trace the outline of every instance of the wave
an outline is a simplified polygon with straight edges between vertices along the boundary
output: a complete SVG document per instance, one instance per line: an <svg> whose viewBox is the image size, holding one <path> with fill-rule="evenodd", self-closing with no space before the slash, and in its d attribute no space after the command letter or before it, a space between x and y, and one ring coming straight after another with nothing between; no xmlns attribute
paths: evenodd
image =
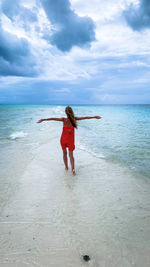
<svg viewBox="0 0 150 267"><path fill-rule="evenodd" d="M23 138L27 136L29 134L22 131L19 131L17 132L12 133L9 137L12 141L13 140L20 138Z"/></svg>
<svg viewBox="0 0 150 267"><path fill-rule="evenodd" d="M107 158L102 154L98 153L98 154L89 149L88 149L84 147L80 144L77 144L77 145L79 149L89 153L93 155L94 157L99 158Z"/></svg>

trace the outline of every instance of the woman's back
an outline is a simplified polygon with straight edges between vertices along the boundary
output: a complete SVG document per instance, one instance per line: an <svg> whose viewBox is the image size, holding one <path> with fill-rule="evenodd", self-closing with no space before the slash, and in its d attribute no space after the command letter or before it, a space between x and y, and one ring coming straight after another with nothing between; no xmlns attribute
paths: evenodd
<svg viewBox="0 0 150 267"><path fill-rule="evenodd" d="M68 119L70 118L64 118L63 126L66 127L73 127L73 126L70 120Z"/></svg>

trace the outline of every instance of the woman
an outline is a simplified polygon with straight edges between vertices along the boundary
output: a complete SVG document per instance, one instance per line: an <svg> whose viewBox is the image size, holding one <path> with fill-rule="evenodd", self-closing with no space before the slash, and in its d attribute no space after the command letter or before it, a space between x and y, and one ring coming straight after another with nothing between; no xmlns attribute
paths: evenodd
<svg viewBox="0 0 150 267"><path fill-rule="evenodd" d="M65 169L68 170L68 166L67 151L67 147L69 150L69 154L72 171L73 175L75 175L75 171L74 162L73 152L75 148L75 144L74 139L75 141L74 134L74 128L78 129L77 128L77 120L94 119L99 119L102 117L98 116L93 116L79 117L75 117L74 113L71 107L69 106L68 105L65 109L65 114L66 112L67 117L57 118L53 118L41 119L36 123L42 123L40 122L52 120L59 121L63 122L63 129L60 141L63 152L63 158L65 166Z"/></svg>

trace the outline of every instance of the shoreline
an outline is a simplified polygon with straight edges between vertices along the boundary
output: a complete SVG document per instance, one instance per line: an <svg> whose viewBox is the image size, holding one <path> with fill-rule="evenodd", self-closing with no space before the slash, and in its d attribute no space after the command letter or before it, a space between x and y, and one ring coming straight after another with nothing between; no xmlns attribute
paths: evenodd
<svg viewBox="0 0 150 267"><path fill-rule="evenodd" d="M144 180L135 178L132 174L127 173L125 168L109 163L104 159L96 158L87 152L77 149L75 151L76 176L72 176L70 167L68 173L64 169L61 149L58 140L54 139L52 141L37 148L32 159L19 179L17 189L6 202L0 218L1 231L0 256L1 254L0 266L11 266L17 267L32 266L57 267L55 266L67 267L86 266L82 259L82 255L89 255L91 259L87 265L95 267L103 266L128 267L132 266L139 267L144 263L144 267L148 267L150 260L150 231L149 227L150 223L150 184Z"/></svg>

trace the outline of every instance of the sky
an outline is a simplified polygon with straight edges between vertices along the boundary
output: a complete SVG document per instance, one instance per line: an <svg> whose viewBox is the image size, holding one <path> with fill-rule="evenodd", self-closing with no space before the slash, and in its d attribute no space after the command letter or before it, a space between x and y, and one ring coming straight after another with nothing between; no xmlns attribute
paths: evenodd
<svg viewBox="0 0 150 267"><path fill-rule="evenodd" d="M0 0L0 104L94 104L150 104L150 0L40 0Z"/></svg>

